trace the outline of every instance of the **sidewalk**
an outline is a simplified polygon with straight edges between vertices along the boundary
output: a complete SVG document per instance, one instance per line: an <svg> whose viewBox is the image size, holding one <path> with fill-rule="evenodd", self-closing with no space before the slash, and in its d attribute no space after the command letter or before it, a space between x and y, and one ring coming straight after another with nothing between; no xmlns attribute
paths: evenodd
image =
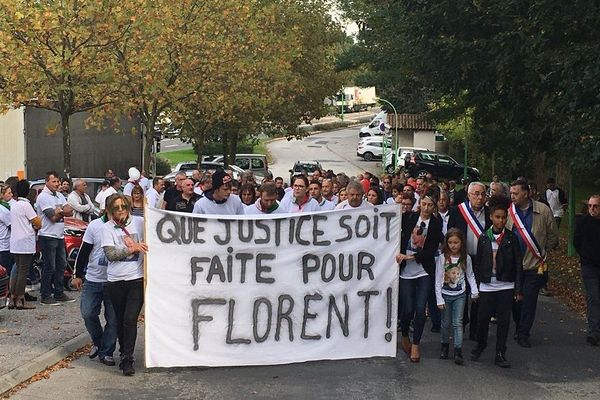
<svg viewBox="0 0 600 400"><path fill-rule="evenodd" d="M65 292L71 297L75 298L76 302L63 304L56 306L45 306L39 303L39 291L34 291L29 293L38 297L38 301L27 303L35 306L36 310L11 310L5 309L0 316L0 394L64 358L65 356L88 343L89 339L82 321L79 309L80 292Z"/></svg>

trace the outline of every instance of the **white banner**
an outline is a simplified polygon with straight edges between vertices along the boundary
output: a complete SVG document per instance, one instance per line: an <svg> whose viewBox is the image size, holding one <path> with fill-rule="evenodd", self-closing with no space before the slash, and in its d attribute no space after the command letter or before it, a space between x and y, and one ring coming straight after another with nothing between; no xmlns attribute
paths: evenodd
<svg viewBox="0 0 600 400"><path fill-rule="evenodd" d="M210 216L169 212L146 208L146 238L149 248L147 259L145 303L145 350L147 367L268 365L327 359L341 359L396 355L396 329L398 294L398 268L394 258L399 248L401 210L396 205L386 205L372 208L305 214L266 216Z"/></svg>

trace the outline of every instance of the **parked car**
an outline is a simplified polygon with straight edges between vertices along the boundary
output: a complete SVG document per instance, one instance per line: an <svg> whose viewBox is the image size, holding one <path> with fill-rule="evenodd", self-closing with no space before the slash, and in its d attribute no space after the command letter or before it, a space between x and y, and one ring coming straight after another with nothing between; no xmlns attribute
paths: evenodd
<svg viewBox="0 0 600 400"><path fill-rule="evenodd" d="M367 141L359 141L357 148L357 156L363 157L365 161L371 161L375 159L381 159L383 155L384 151L384 146L385 144L386 153L391 153L390 147L392 142L380 140L369 140Z"/></svg>
<svg viewBox="0 0 600 400"><path fill-rule="evenodd" d="M7 270L4 266L0 265L0 315L7 306L8 300L8 290L9 278Z"/></svg>
<svg viewBox="0 0 600 400"><path fill-rule="evenodd" d="M405 167L412 176L418 176L424 173L430 172L435 176L439 178L459 180L463 176L464 170L464 165L459 163L449 156L444 154L427 151L416 151L406 156L405 163ZM478 169L467 166L467 174L471 180L480 180L480 173Z"/></svg>
<svg viewBox="0 0 600 400"><path fill-rule="evenodd" d="M386 123L387 115L384 111L379 112L369 124L359 130L359 138L374 136L381 136L390 132L390 126Z"/></svg>
<svg viewBox="0 0 600 400"><path fill-rule="evenodd" d="M264 177L266 176L271 178L273 177L271 172L268 168L268 163L267 156L263 154L236 154L235 159L235 165L246 171L249 171ZM217 162L224 162L224 156L219 156L212 161Z"/></svg>
<svg viewBox="0 0 600 400"><path fill-rule="evenodd" d="M290 174L290 185L293 184L292 180L294 176L306 172L310 178L316 170L323 170L322 166L319 161L313 160L309 160L307 161L296 161L291 169L289 170Z"/></svg>
<svg viewBox="0 0 600 400"><path fill-rule="evenodd" d="M223 163L215 162L201 162L200 168L202 171L213 172L220 168L225 169ZM174 183L175 177L178 172L185 172L187 177L192 177L193 170L197 169L196 163L194 163L194 168L190 169L185 168L182 170L174 171L164 177L164 179ZM235 165L229 165L227 169L231 170L234 179L238 180L241 174L247 172ZM264 177L257 174L253 174L257 184L261 182Z"/></svg>
<svg viewBox="0 0 600 400"><path fill-rule="evenodd" d="M412 153L416 151L430 151L426 148L412 147L399 147L396 153L396 157L398 157L398 160L396 164L396 168L403 168L405 165L405 159L407 155ZM394 152L388 152L383 164L387 173L392 174L394 173Z"/></svg>

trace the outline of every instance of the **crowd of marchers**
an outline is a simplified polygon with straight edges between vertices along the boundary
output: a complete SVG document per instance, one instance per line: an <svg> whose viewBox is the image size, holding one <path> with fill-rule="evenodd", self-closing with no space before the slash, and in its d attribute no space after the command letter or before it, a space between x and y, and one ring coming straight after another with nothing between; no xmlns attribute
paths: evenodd
<svg viewBox="0 0 600 400"><path fill-rule="evenodd" d="M159 177L150 180L132 166L127 182L123 182L108 169L105 181L91 200L84 180L69 181L50 170L40 193L31 189L28 181L12 177L2 184L0 207L0 264L10 271L9 309L30 310L37 299L25 290L36 247L40 248L43 260L39 304L51 306L75 300L64 293L63 276L66 265L64 239L64 218L73 217L89 222L76 260L74 286L82 291L80 306L82 318L94 344L88 356L109 366L116 365L113 355L119 342L120 368L125 375L135 374L133 355L137 333L137 321L144 301L143 278L143 258L148 249L144 237L144 206L172 211L200 214L233 215L288 214L371 207L383 204L398 204L402 213L401 245L394 268L399 268L399 299L398 322L401 347L412 363L421 360L420 342L428 317L431 322L431 331L440 334L440 358L448 360L452 341L454 363L464 365L463 335L474 341L469 358L477 362L487 349L489 324L496 324L497 330L493 361L501 368L511 367L506 355L512 319L514 343L522 348L532 347L531 334L541 334L534 326L538 296L545 288L549 277L548 261L558 244L558 230L569 199L550 177L543 192L522 177L506 185L496 175L491 183L463 182L460 191L454 181L438 180L430 174L414 177L402 172L378 177L366 172L356 177L330 171L305 172L293 177L288 187L280 176L257 183L252 173L243 173L235 180L230 171L219 169L213 172L193 171L191 177L180 171L172 183ZM574 245L580 255L582 274L587 296L588 344L600 345L600 216L600 196L592 195L587 203L588 212L577 222ZM102 326L99 316L103 309L106 323Z"/></svg>

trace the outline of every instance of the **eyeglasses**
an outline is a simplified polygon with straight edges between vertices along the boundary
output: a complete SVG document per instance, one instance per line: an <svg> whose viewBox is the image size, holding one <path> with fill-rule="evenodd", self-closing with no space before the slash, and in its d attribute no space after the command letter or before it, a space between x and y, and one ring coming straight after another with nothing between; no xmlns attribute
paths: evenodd
<svg viewBox="0 0 600 400"><path fill-rule="evenodd" d="M127 210L130 208L126 205L116 205L111 208L111 211L115 212L121 210Z"/></svg>
<svg viewBox="0 0 600 400"><path fill-rule="evenodd" d="M468 194L476 197L483 197L485 196L485 192L472 192Z"/></svg>
<svg viewBox="0 0 600 400"><path fill-rule="evenodd" d="M600 207L600 205L598 204L588 204L588 208L596 208Z"/></svg>
<svg viewBox="0 0 600 400"><path fill-rule="evenodd" d="M391 182L389 181L385 181L382 183L387 184L391 184Z"/></svg>
<svg viewBox="0 0 600 400"><path fill-rule="evenodd" d="M426 226L425 222L421 222L421 223L417 232L417 235L422 235Z"/></svg>
<svg viewBox="0 0 600 400"><path fill-rule="evenodd" d="M304 185L293 185L293 189L294 188L302 189L307 187Z"/></svg>

